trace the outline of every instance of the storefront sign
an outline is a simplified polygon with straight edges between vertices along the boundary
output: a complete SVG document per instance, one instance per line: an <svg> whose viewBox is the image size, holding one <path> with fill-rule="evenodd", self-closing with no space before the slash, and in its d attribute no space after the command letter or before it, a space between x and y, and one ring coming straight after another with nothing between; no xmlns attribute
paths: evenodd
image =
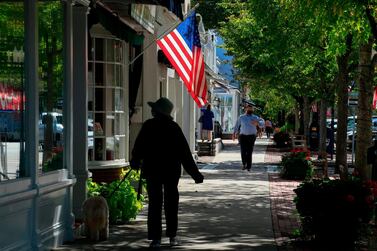
<svg viewBox="0 0 377 251"><path fill-rule="evenodd" d="M6 86L5 84L1 83L0 84L0 110L20 110L21 106L22 92L14 89L14 88Z"/></svg>

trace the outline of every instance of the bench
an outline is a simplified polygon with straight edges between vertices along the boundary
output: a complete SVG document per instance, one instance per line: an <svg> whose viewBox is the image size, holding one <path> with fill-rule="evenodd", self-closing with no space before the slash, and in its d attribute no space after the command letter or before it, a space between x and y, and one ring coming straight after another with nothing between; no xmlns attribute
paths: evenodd
<svg viewBox="0 0 377 251"><path fill-rule="evenodd" d="M306 139L304 135L297 135L291 134L292 148L301 148L306 150L307 148L307 144Z"/></svg>

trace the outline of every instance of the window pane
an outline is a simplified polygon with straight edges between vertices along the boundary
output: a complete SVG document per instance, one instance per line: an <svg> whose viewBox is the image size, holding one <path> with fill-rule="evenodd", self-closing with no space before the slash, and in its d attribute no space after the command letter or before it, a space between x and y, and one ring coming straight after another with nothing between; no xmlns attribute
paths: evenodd
<svg viewBox="0 0 377 251"><path fill-rule="evenodd" d="M107 64L106 69L107 69L106 74L106 85L109 86L115 86L115 65L113 64Z"/></svg>
<svg viewBox="0 0 377 251"><path fill-rule="evenodd" d="M95 39L95 57L96 61L104 61L104 57L103 53L104 49L103 42L104 44L104 40L100 38L96 38L98 39Z"/></svg>
<svg viewBox="0 0 377 251"><path fill-rule="evenodd" d="M93 126L94 132L94 136L103 136L106 128L105 119L105 114L103 113L95 113L95 117L94 121L95 121Z"/></svg>
<svg viewBox="0 0 377 251"><path fill-rule="evenodd" d="M124 159L125 157L125 151L126 153L125 144L125 137L116 136L115 139L115 158L118 159Z"/></svg>
<svg viewBox="0 0 377 251"><path fill-rule="evenodd" d="M95 111L104 111L104 107L106 103L105 94L106 89L102 88L95 88Z"/></svg>
<svg viewBox="0 0 377 251"><path fill-rule="evenodd" d="M115 107L115 111L123 112L124 110L124 104L123 89L114 89L114 99Z"/></svg>
<svg viewBox="0 0 377 251"><path fill-rule="evenodd" d="M95 66L95 81L96 85L102 85L100 86L104 85L105 81L104 74L105 76L104 69L105 71L104 66L104 64L102 63L96 63Z"/></svg>
<svg viewBox="0 0 377 251"><path fill-rule="evenodd" d="M24 102L24 52L23 48L24 42L24 9L22 3L11 2L5 3L0 1L0 182L10 179L14 179L25 175L25 171L22 167L21 158L20 157L23 153L23 133L24 125L23 120Z"/></svg>
<svg viewBox="0 0 377 251"><path fill-rule="evenodd" d="M115 65L115 85L121 87L122 87L122 69L121 65Z"/></svg>
<svg viewBox="0 0 377 251"><path fill-rule="evenodd" d="M94 97L94 88L90 86L88 89L88 111L93 111Z"/></svg>
<svg viewBox="0 0 377 251"><path fill-rule="evenodd" d="M88 136L87 142L88 146L88 160L90 161L94 160L94 154L93 150L94 146L94 121L93 116L94 116L92 112L88 112L88 133L87 137Z"/></svg>
<svg viewBox="0 0 377 251"><path fill-rule="evenodd" d="M107 138L106 139L106 160L114 160L115 155L114 152L114 137L109 137Z"/></svg>
<svg viewBox="0 0 377 251"><path fill-rule="evenodd" d="M95 151L94 150L95 157L94 155L94 160L99 161L104 160L104 144L105 146L104 138L95 138L94 141L94 145Z"/></svg>
<svg viewBox="0 0 377 251"><path fill-rule="evenodd" d="M106 42L106 61L109 62L113 62L115 59L114 55L115 41L111 39L107 39Z"/></svg>
<svg viewBox="0 0 377 251"><path fill-rule="evenodd" d="M114 42L115 50L115 61L119 63L120 62L122 62L123 58L123 53L122 42L118 40Z"/></svg>
<svg viewBox="0 0 377 251"><path fill-rule="evenodd" d="M125 135L125 124L126 126L125 115L123 113L119 113L115 115L116 119L115 120L115 135Z"/></svg>
<svg viewBox="0 0 377 251"><path fill-rule="evenodd" d="M114 89L110 88L107 88L106 91L106 111L114 111Z"/></svg>
<svg viewBox="0 0 377 251"><path fill-rule="evenodd" d="M45 172L63 168L63 108L62 104L63 98L63 91L64 75L63 71L64 67L63 62L63 9L60 1L51 1L49 2L39 2L38 6L39 30L39 48L40 96L39 134L40 146L40 168Z"/></svg>
<svg viewBox="0 0 377 251"><path fill-rule="evenodd" d="M106 117L106 136L113 136L114 134L114 122L115 118L114 114L107 114Z"/></svg>

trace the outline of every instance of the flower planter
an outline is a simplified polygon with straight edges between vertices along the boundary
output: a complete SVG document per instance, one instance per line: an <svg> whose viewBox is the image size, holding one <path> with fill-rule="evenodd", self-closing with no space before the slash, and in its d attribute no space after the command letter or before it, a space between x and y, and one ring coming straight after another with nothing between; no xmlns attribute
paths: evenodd
<svg viewBox="0 0 377 251"><path fill-rule="evenodd" d="M119 180L122 172L122 167L116 167L116 168L96 169L91 169L90 172L92 172L92 180L97 183L105 182L106 183L110 183L116 180Z"/></svg>
<svg viewBox="0 0 377 251"><path fill-rule="evenodd" d="M319 243L327 246L333 244L338 248L342 246L343 248L333 250L349 250L355 243L359 237L361 231L368 223L372 218L373 214L376 188L369 183L364 182L350 178L350 180L330 180L326 179L322 180L317 179L304 182L295 190L296 196L295 201L297 210L301 217L303 234L308 237L313 238Z"/></svg>
<svg viewBox="0 0 377 251"><path fill-rule="evenodd" d="M280 173L282 178L289 179L302 180L307 178L311 178L313 173L313 167L310 160L310 152L306 150L299 148L301 149L294 149L289 153L283 156L282 155L282 160L280 164L281 168L281 173Z"/></svg>

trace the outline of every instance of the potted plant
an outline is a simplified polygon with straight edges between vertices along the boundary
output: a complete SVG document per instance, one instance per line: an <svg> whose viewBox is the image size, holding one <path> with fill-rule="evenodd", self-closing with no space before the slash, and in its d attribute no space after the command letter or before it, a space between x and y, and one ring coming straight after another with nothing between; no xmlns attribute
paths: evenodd
<svg viewBox="0 0 377 251"><path fill-rule="evenodd" d="M313 174L313 167L312 163L310 159L310 151L305 149L298 148L292 150L289 153L282 156L282 159L280 164L281 170L280 174L282 178L289 179L296 179L300 180L304 179L311 178Z"/></svg>
<svg viewBox="0 0 377 251"><path fill-rule="evenodd" d="M125 180L120 184L121 180L124 176L126 172L123 169L120 180L116 180L110 183L97 183L89 179L87 184L88 188L88 197L103 195L107 201L109 209L109 220L111 224L122 223L128 222L130 219L134 219L143 207L143 202L144 198L141 194L140 199L138 199L136 190L133 185L139 180L139 173L135 171ZM113 193L114 189L116 191Z"/></svg>

